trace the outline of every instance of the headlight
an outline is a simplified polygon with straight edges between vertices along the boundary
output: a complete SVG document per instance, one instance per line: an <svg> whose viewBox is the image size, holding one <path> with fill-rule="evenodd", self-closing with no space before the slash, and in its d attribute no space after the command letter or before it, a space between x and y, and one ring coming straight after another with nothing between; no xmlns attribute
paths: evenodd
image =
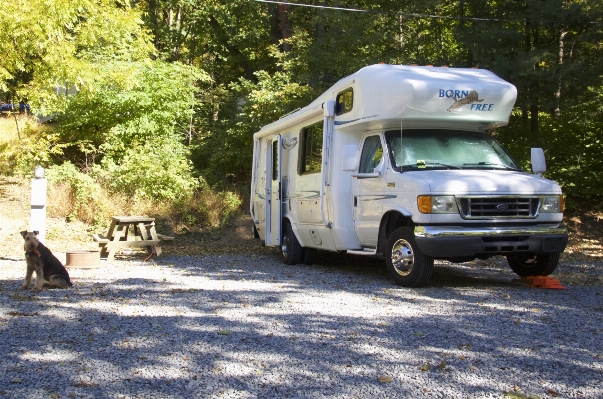
<svg viewBox="0 0 603 399"><path fill-rule="evenodd" d="M418 207L420 212L426 214L439 214L458 213L458 208L454 196L438 196L422 195L418 197Z"/></svg>
<svg viewBox="0 0 603 399"><path fill-rule="evenodd" d="M564 206L565 200L562 195L556 195L552 196L546 196L542 197L542 201L540 209L540 212L547 213L559 213L564 211Z"/></svg>

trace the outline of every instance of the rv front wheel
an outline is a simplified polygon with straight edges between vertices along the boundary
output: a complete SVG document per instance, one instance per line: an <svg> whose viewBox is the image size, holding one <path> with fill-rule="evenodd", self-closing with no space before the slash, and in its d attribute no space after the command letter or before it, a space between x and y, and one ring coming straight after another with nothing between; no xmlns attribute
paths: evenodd
<svg viewBox="0 0 603 399"><path fill-rule="evenodd" d="M552 253L548 254L515 254L507 256L507 260L512 270L520 277L537 276L547 276L554 272L558 264L560 256L560 253Z"/></svg>
<svg viewBox="0 0 603 399"><path fill-rule="evenodd" d="M315 248L303 248L301 262L302 260L304 264L308 265L312 265L314 262L316 257L317 251Z"/></svg>
<svg viewBox="0 0 603 399"><path fill-rule="evenodd" d="M290 223L285 223L283 227L283 232L281 250L281 257L284 264L291 265L298 264L302 257L302 248L293 231L292 227Z"/></svg>
<svg viewBox="0 0 603 399"><path fill-rule="evenodd" d="M402 227L395 230L390 236L387 243L386 254L386 264L389 273L397 285L408 287L416 287L426 284L429 280L432 273L434 262L433 258L422 254L416 243L412 229L406 227Z"/></svg>

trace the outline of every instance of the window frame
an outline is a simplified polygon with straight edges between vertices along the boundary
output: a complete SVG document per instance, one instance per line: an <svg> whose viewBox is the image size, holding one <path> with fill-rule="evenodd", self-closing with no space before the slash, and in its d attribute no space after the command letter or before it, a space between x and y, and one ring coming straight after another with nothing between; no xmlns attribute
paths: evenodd
<svg viewBox="0 0 603 399"><path fill-rule="evenodd" d="M278 146L279 144L279 140L277 139L273 139L272 146L271 145L272 157L271 156L272 164L272 181L277 181L279 173L278 168L279 159L278 161L279 154L279 150Z"/></svg>
<svg viewBox="0 0 603 399"><path fill-rule="evenodd" d="M298 164L297 171L298 175L305 175L319 173L322 171L322 162L323 152L322 146L324 138L324 122L321 120L316 122L309 125L303 127L300 131L298 157ZM320 133L321 137L320 144L320 168L317 170L306 170L308 164L307 160L308 160L307 148L308 136L310 129L315 132L314 127L320 127Z"/></svg>
<svg viewBox="0 0 603 399"><path fill-rule="evenodd" d="M358 173L373 173L384 162L385 156L385 149L383 141L380 133L376 133L367 135L363 140L362 145L360 152L360 157L358 165ZM378 144L378 148L376 148L369 160L368 158L364 159L363 156L364 152L367 147L367 141L371 140L376 137ZM372 161L375 155L378 151L379 148L381 151L381 155L378 163L371 168L371 170L363 170L363 166L367 166L372 165ZM363 165L363 161L367 160L367 165Z"/></svg>
<svg viewBox="0 0 603 399"><path fill-rule="evenodd" d="M336 97L336 110L335 114L338 116L352 111L354 103L354 92L353 87L349 87L349 88L339 92ZM351 93L351 103L349 109L345 109L345 100L344 102L340 102L340 100L343 96L347 94L347 93ZM344 110L340 109L343 104Z"/></svg>

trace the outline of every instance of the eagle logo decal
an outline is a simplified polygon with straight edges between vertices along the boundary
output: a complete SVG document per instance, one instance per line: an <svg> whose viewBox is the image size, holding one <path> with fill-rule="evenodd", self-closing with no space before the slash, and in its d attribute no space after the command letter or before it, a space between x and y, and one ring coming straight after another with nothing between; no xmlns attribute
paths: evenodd
<svg viewBox="0 0 603 399"><path fill-rule="evenodd" d="M462 107L463 105L467 105L476 102L481 102L484 100L478 98L479 96L477 92L478 91L474 90L470 91L466 97L458 99L455 97L450 97L455 101L453 105L448 108L448 112L452 112L455 109Z"/></svg>

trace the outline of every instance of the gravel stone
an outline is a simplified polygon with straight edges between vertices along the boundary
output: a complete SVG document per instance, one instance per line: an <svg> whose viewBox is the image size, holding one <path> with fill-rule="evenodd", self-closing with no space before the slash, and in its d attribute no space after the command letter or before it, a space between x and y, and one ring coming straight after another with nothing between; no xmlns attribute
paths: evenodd
<svg viewBox="0 0 603 399"><path fill-rule="evenodd" d="M124 257L95 269L69 269L75 287L70 290L45 290L38 294L18 290L25 273L24 259L0 259L0 398L374 398L495 398L522 397L603 398L603 286L571 281L563 291L532 288L519 281L501 258L458 265L437 261L432 282L427 288L409 289L392 285L382 261L336 254L319 257L314 265L283 266L276 254L268 251L261 254L230 254L199 256L164 256L144 262L138 257ZM559 267L579 271L581 276L598 276L600 263L567 262ZM393 378L389 383L378 382L381 375Z"/></svg>

